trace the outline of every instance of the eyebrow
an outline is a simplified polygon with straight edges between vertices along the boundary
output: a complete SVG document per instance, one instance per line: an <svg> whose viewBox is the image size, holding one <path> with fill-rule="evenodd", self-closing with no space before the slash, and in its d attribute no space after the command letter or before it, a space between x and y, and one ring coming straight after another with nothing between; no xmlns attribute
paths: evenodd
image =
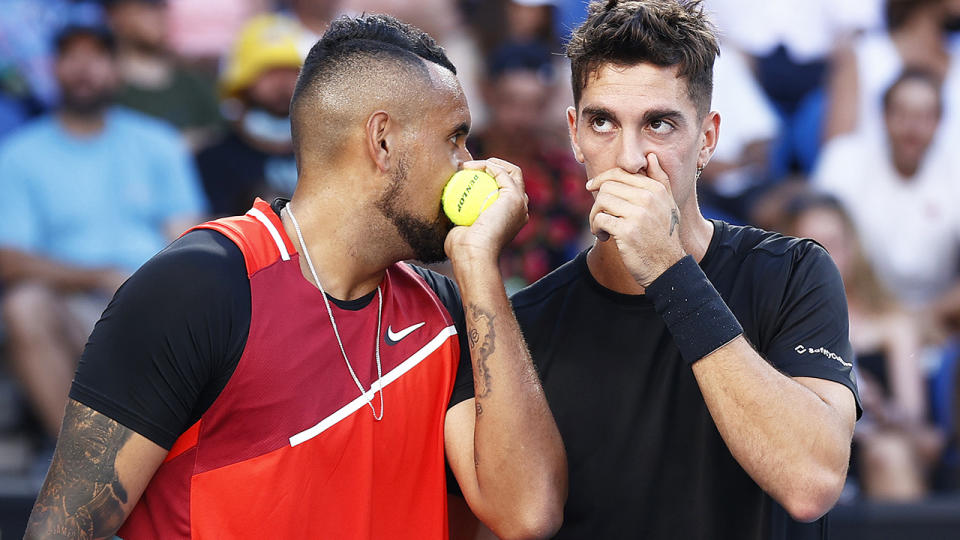
<svg viewBox="0 0 960 540"><path fill-rule="evenodd" d="M596 106L585 106L581 111L581 117L592 116L602 116L607 117L614 118L617 116L613 112L608 109L604 107Z"/></svg>
<svg viewBox="0 0 960 540"><path fill-rule="evenodd" d="M655 120L670 119L679 125L685 123L683 115L679 110L663 108L652 109L645 112L642 118L642 123L647 124ZM581 117L588 116L603 116L615 119L616 115L607 108L600 106L586 106L581 111Z"/></svg>
<svg viewBox="0 0 960 540"><path fill-rule="evenodd" d="M642 122L643 124L647 124L653 121L667 119L674 121L678 125L685 124L683 115L679 110L662 108L664 109L653 109L646 112L643 117Z"/></svg>
<svg viewBox="0 0 960 540"><path fill-rule="evenodd" d="M465 136L469 134L470 128L469 124L463 122L457 126L451 131L450 135L452 136L456 135L457 136Z"/></svg>

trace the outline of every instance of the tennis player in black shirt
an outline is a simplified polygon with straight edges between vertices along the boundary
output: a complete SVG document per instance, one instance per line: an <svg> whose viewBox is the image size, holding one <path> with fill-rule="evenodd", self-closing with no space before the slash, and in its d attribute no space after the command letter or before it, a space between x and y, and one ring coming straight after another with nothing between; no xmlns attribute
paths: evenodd
<svg viewBox="0 0 960 540"><path fill-rule="evenodd" d="M513 304L567 448L570 472L569 497L559 538L738 539L825 537L825 514L836 502L845 480L854 423L860 411L848 337L847 307L840 277L828 254L816 243L703 218L694 191L699 174L714 152L720 133L720 114L710 111L713 63L718 51L716 34L697 1L669 0L609 1L591 3L587 21L575 31L566 51L572 62L574 106L568 110L569 131L576 158L587 166L587 188L596 198L588 219L596 244L571 262L513 297Z"/></svg>

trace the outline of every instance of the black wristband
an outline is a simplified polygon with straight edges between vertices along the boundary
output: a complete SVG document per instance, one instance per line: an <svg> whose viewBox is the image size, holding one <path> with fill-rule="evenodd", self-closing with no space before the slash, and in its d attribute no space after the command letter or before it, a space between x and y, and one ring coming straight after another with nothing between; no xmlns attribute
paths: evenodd
<svg viewBox="0 0 960 540"><path fill-rule="evenodd" d="M684 360L691 364L718 349L744 332L741 325L692 256L687 255L668 269L646 288L646 294L652 301L657 312L665 321Z"/></svg>

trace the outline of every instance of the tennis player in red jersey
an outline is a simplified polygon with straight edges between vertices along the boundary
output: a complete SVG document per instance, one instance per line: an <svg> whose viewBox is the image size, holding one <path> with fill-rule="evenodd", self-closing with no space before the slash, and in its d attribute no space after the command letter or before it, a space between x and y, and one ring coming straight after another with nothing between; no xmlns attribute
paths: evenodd
<svg viewBox="0 0 960 540"><path fill-rule="evenodd" d="M446 461L472 510L501 538L547 537L559 527L566 494L566 461L562 443L503 288L496 257L527 220L521 170L502 160L472 161L464 145L471 117L452 64L428 35L386 16L368 16L336 20L306 58L290 108L300 182L291 201L257 201L246 215L206 223L190 231L148 262L120 289L91 336L80 363L51 467L30 519L27 538L209 538L446 538ZM471 227L453 227L440 212L440 194L447 178L461 167L486 169L501 185L499 198ZM440 259L450 257L457 282L400 261Z"/></svg>

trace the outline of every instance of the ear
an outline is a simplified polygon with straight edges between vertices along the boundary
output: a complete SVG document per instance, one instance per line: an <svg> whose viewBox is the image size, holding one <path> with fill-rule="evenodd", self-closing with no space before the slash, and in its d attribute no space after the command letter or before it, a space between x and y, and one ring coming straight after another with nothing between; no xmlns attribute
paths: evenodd
<svg viewBox="0 0 960 540"><path fill-rule="evenodd" d="M584 157L577 140L577 109L571 106L567 108L566 113L568 125L568 130L572 148L575 157L578 162L582 164L585 162Z"/></svg>
<svg viewBox="0 0 960 540"><path fill-rule="evenodd" d="M396 123L386 111L375 111L368 119L366 126L364 137L367 150L373 164L380 172L385 172L390 170L396 158L396 150L397 128Z"/></svg>
<svg viewBox="0 0 960 540"><path fill-rule="evenodd" d="M718 112L712 111L705 118L701 126L700 146L697 163L698 167L705 167L710 160L716 148L719 136L721 118Z"/></svg>

